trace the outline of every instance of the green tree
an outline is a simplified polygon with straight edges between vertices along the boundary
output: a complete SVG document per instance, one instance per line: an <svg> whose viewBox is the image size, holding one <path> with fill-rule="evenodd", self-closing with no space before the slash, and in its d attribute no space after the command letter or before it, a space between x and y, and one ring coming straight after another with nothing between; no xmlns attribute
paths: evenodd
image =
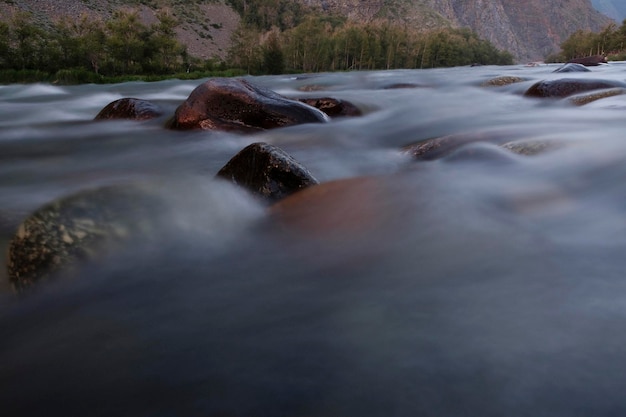
<svg viewBox="0 0 626 417"><path fill-rule="evenodd" d="M146 42L150 35L148 28L139 21L138 11L116 11L111 20L107 22L106 26L108 33L106 44L110 60L109 64L114 73L123 74L135 74L141 72L146 50Z"/></svg>
<svg viewBox="0 0 626 417"><path fill-rule="evenodd" d="M275 32L271 32L266 42L263 47L263 56L262 71L267 74L281 74L285 72L285 60L283 52L279 42L278 36Z"/></svg>
<svg viewBox="0 0 626 417"><path fill-rule="evenodd" d="M231 38L231 46L228 53L228 62L233 66L244 70L249 74L257 73L261 66L262 52L260 45L260 33L254 29L241 25L233 34Z"/></svg>

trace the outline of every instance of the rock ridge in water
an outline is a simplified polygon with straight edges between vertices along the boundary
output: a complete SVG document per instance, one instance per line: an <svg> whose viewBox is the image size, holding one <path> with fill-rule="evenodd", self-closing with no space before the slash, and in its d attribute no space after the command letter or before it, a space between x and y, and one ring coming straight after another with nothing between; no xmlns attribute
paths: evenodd
<svg viewBox="0 0 626 417"><path fill-rule="evenodd" d="M330 118L321 111L298 101L289 99L273 91L253 84L243 79L215 78L205 82L194 89L185 102L177 108L174 117L169 127L173 129L184 130L193 129L218 130L248 133L306 123L321 123L328 122Z"/></svg>

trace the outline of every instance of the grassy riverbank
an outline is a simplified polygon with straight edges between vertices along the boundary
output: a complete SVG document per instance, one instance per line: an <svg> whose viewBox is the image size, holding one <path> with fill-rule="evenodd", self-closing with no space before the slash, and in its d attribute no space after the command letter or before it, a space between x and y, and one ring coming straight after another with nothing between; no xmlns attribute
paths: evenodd
<svg viewBox="0 0 626 417"><path fill-rule="evenodd" d="M17 70L9 69L7 70L0 70L0 84L32 83L41 82L63 85L90 84L100 84L117 83L135 81L144 81L149 82L170 79L198 79L210 77L230 77L246 75L245 71L238 69L231 69L211 71L201 71L183 72L174 74L148 75L133 75L105 76L101 75L81 69L76 69L60 70L53 74L47 72L36 70Z"/></svg>

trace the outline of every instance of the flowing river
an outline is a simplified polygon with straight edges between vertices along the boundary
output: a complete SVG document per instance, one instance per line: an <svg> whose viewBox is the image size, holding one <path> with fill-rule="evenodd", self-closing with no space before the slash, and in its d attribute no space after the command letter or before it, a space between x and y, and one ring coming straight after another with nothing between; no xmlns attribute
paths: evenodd
<svg viewBox="0 0 626 417"><path fill-rule="evenodd" d="M0 273L0 408L6 416L240 416L244 417L367 416L626 416L626 94L575 106L568 100L526 98L522 93L539 79L580 78L626 81L626 63L609 63L585 73L553 74L557 66L468 67L412 71L361 72L302 76L249 77L250 81L292 98L329 96L353 102L365 115L266 131L255 135L163 129L166 120L202 80L70 86L41 84L0 86L0 248L4 254L19 223L40 206L81 190L139 181L157 184L168 209L159 238L133 242L82 266L77 276L41 284L32 294L18 296L11 291L3 257ZM269 209L237 187L214 179L218 170L245 145L260 141L278 146L304 165L322 183L337 184L304 204L294 204L282 220L268 213ZM103 106L121 97L145 98L163 107L168 115L151 121L92 121ZM466 144L436 160L414 160L402 147L432 138L448 136L471 139ZM545 152L530 156L509 152L501 143L531 141L547 145ZM525 78L523 82L497 87L481 87L485 80L504 75Z"/></svg>

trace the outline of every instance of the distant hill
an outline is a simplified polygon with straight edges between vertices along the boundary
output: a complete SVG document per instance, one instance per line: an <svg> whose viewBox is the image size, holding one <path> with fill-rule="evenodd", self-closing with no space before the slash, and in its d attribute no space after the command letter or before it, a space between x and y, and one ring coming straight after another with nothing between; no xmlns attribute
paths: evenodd
<svg viewBox="0 0 626 417"><path fill-rule="evenodd" d="M626 0L592 0L592 4L597 10L613 19L619 23L626 19Z"/></svg>
<svg viewBox="0 0 626 417"><path fill-rule="evenodd" d="M296 11L303 10L294 5L313 8L324 13L336 13L360 22L386 20L426 30L443 27L468 27L499 48L510 51L519 62L538 60L559 49L559 45L571 34L580 29L597 31L611 22L609 18L593 8L590 0L421 0L294 0L286 3ZM179 21L177 32L179 40L187 46L190 55L204 58L217 57L224 58L230 45L230 37L240 23L242 9L262 6L268 14L276 11L271 8L280 3L276 0L17 0L0 0L0 19L8 19L17 9L32 12L44 26L50 19L64 17L74 18L85 13L105 20L116 8L132 7L140 9L142 18L149 24L155 20L156 9L168 8ZM599 10L602 3L623 15L626 11L626 0L592 0Z"/></svg>

